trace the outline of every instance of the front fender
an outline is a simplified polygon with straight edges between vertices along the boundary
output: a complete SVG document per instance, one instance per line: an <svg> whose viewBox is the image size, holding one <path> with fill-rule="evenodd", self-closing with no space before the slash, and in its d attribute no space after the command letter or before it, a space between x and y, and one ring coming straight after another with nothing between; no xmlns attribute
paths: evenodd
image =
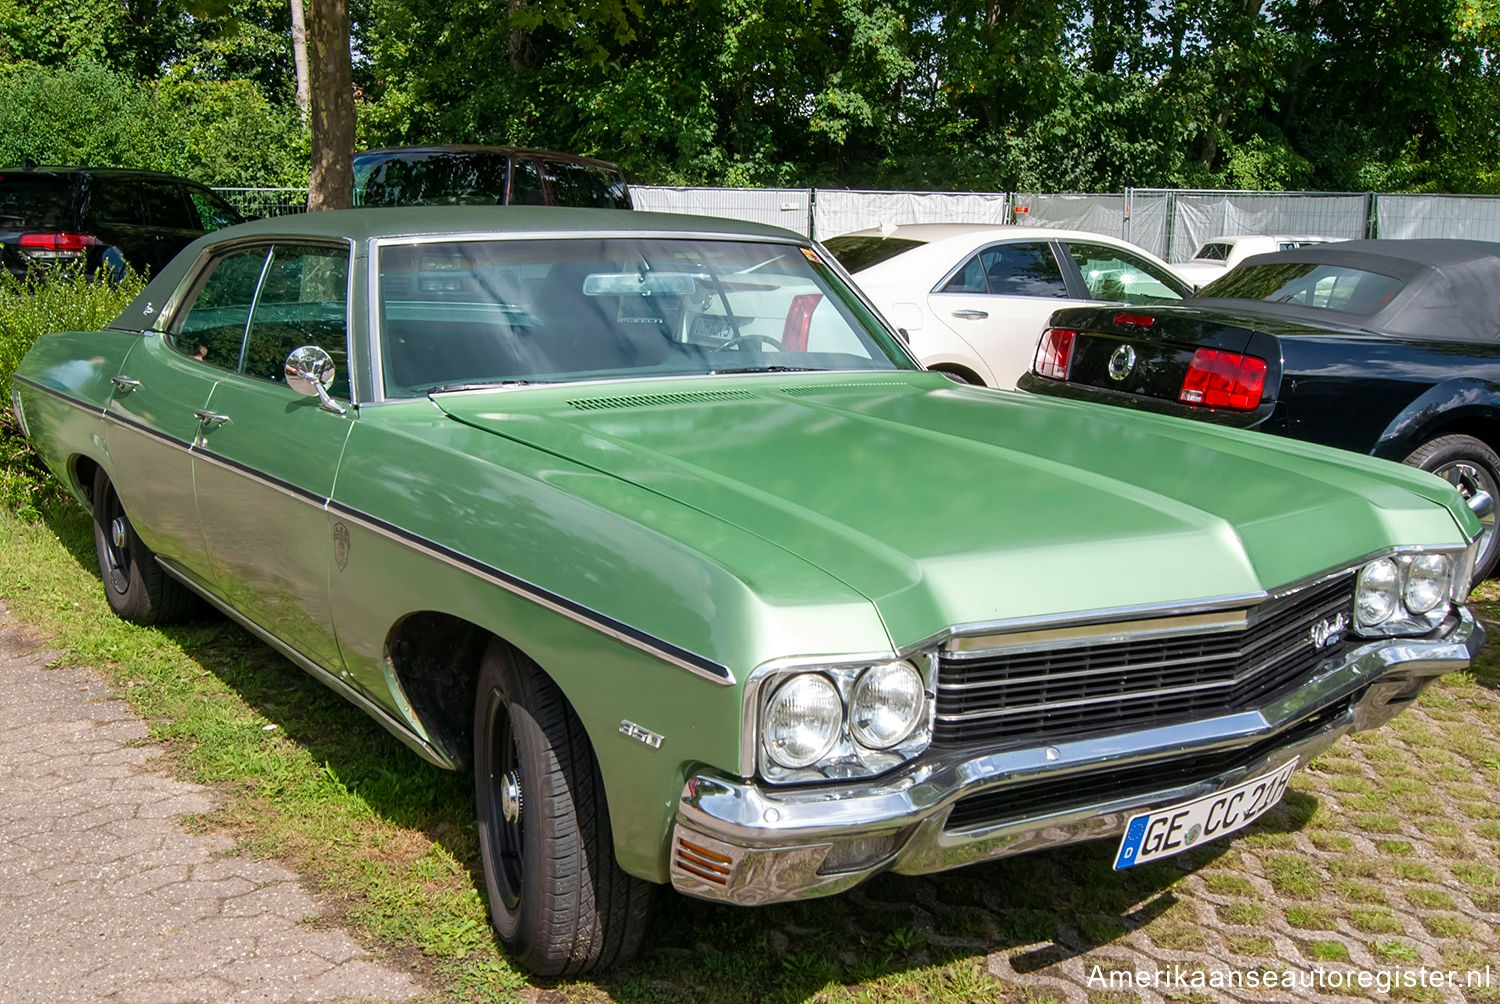
<svg viewBox="0 0 1500 1004"><path fill-rule="evenodd" d="M1463 377L1444 381L1433 386L1410 403L1390 421L1377 440L1370 454L1385 459L1402 461L1418 447L1435 437L1441 428L1459 420L1469 419L1500 420L1500 384L1480 378Z"/></svg>

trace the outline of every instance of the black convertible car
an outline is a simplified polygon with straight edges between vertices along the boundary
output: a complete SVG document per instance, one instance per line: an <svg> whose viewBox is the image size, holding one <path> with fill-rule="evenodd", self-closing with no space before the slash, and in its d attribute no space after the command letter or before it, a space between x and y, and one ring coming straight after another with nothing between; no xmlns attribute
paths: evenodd
<svg viewBox="0 0 1500 1004"><path fill-rule="evenodd" d="M1104 304L1055 312L1039 343L1031 372L1019 381L1022 390L1130 407L1264 431L1405 462L1433 472L1455 484L1481 515L1487 533L1475 572L1475 582L1495 568L1500 551L1492 512L1500 478L1500 243L1456 240L1371 240L1319 245L1252 257L1181 304L1145 309Z"/></svg>

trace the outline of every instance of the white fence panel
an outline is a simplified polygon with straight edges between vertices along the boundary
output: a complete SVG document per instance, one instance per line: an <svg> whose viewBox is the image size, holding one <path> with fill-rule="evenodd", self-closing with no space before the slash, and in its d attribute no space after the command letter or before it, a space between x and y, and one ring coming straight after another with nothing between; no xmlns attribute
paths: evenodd
<svg viewBox="0 0 1500 1004"><path fill-rule="evenodd" d="M1333 239L1358 239L1366 235L1369 198L1359 194L1210 192L1175 192L1175 213L1170 230L1167 261L1186 262L1202 243L1217 236L1249 234L1318 236Z"/></svg>
<svg viewBox="0 0 1500 1004"><path fill-rule="evenodd" d="M889 224L897 225L936 222L955 222L1003 225L1009 222L1009 204L1005 193L962 193L816 189L813 205L813 236L821 240L858 230Z"/></svg>
<svg viewBox="0 0 1500 1004"><path fill-rule="evenodd" d="M1124 194L1051 194L1018 192L1013 195L1014 220L1019 225L1060 228L1096 233L1119 238L1123 236L1126 202Z"/></svg>
<svg viewBox="0 0 1500 1004"><path fill-rule="evenodd" d="M1493 197L1440 195L1377 195L1378 234L1383 238L1458 238L1493 241L1500 241L1500 200Z"/></svg>
<svg viewBox="0 0 1500 1004"><path fill-rule="evenodd" d="M811 214L811 189L770 189L644 186L632 185L630 189L634 206L638 210L724 217L784 227L808 237Z"/></svg>
<svg viewBox="0 0 1500 1004"><path fill-rule="evenodd" d="M1167 193L1132 189L1127 190L1125 208L1126 217L1123 238L1165 260L1167 256L1171 221L1171 203Z"/></svg>

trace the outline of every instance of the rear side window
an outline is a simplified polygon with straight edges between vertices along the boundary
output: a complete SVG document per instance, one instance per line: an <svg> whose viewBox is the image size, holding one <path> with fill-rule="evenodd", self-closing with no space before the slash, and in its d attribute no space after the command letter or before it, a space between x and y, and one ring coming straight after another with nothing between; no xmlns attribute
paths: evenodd
<svg viewBox="0 0 1500 1004"><path fill-rule="evenodd" d="M73 216L72 186L68 178L23 174L0 174L0 229L25 229L66 230L76 226Z"/></svg>
<svg viewBox="0 0 1500 1004"><path fill-rule="evenodd" d="M175 183L154 181L142 181L137 183L140 188L142 201L147 214L147 220L155 227L183 230L201 231L196 212L192 208L181 186Z"/></svg>
<svg viewBox="0 0 1500 1004"><path fill-rule="evenodd" d="M563 161L543 161L542 168L555 204L565 206L623 209L630 208L623 177L616 173L589 165Z"/></svg>
<svg viewBox="0 0 1500 1004"><path fill-rule="evenodd" d="M88 215L93 222L102 223L143 225L148 221L142 201L140 187L119 178L96 178L91 181L88 208Z"/></svg>
<svg viewBox="0 0 1500 1004"><path fill-rule="evenodd" d="M1161 269L1139 257L1109 246L1069 242L1068 248L1082 275L1090 296L1097 300L1142 305L1177 301L1183 297L1179 284Z"/></svg>
<svg viewBox="0 0 1500 1004"><path fill-rule="evenodd" d="M1207 243L1199 248L1193 257L1194 260L1209 261L1227 261L1232 247L1227 243Z"/></svg>
<svg viewBox="0 0 1500 1004"><path fill-rule="evenodd" d="M922 246L925 242L913 239L862 235L847 235L829 239L823 243L845 269L851 273L872 267L916 247Z"/></svg>
<svg viewBox="0 0 1500 1004"><path fill-rule="evenodd" d="M1050 244L1038 242L1000 244L983 250L955 274L943 288L942 292L987 293L995 295L1066 298L1068 294L1065 281Z"/></svg>
<svg viewBox="0 0 1500 1004"><path fill-rule="evenodd" d="M206 190L195 187L188 187L186 191L202 229L206 232L221 229L244 221L243 217L223 200Z"/></svg>
<svg viewBox="0 0 1500 1004"><path fill-rule="evenodd" d="M1352 267L1311 263L1282 262L1272 264L1242 265L1207 286L1199 293L1200 297L1271 301L1365 315L1372 314L1389 304L1403 289L1405 283L1393 277Z"/></svg>
<svg viewBox="0 0 1500 1004"><path fill-rule="evenodd" d="M265 264L268 249L260 247L230 253L211 262L206 277L200 280L196 294L174 321L167 337L169 343L182 354L230 371L238 369L246 330L257 287Z"/></svg>
<svg viewBox="0 0 1500 1004"><path fill-rule="evenodd" d="M510 205L543 205L546 201L540 173L535 162L526 158L518 158L514 161L510 192Z"/></svg>

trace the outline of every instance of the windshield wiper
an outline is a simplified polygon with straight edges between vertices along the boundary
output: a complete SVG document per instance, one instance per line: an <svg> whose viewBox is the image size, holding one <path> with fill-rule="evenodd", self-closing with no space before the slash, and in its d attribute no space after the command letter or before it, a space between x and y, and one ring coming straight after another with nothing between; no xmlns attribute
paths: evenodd
<svg viewBox="0 0 1500 1004"><path fill-rule="evenodd" d="M731 368L719 368L710 370L709 375L735 374L769 372L801 372L824 371L823 367L805 367L774 364L770 365L751 366Z"/></svg>
<svg viewBox="0 0 1500 1004"><path fill-rule="evenodd" d="M528 386L535 382L547 382L522 379L508 379L504 380L465 382L457 382L440 385L426 389L425 394L433 394L474 390Z"/></svg>

